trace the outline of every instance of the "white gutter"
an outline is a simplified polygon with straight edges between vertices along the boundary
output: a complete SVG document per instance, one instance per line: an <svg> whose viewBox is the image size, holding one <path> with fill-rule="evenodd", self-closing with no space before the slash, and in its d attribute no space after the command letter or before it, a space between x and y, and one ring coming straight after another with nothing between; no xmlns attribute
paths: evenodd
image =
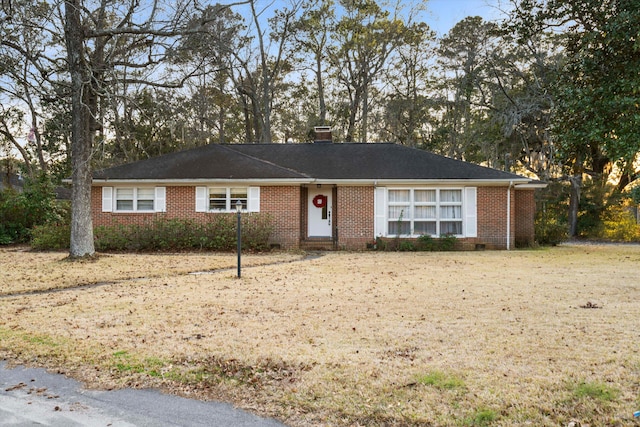
<svg viewBox="0 0 640 427"><path fill-rule="evenodd" d="M507 183L511 185L525 185L531 180L525 179L516 181L512 180L470 179L339 179L295 178L268 178L264 179L256 178L208 178L186 179L106 179L95 178L91 181L95 184L112 184L116 185L139 184L174 185L178 186L221 183L219 184L240 183L255 185L293 185L310 184L359 185L388 186L426 185L449 186L469 186L473 185L484 186L503 186Z"/></svg>
<svg viewBox="0 0 640 427"><path fill-rule="evenodd" d="M282 186L293 185L310 184L316 182L312 179L307 178L265 179L245 179L223 178L199 178L197 179L94 179L91 181L95 184L130 185L152 185L150 184L170 186L168 185L181 186L213 184L226 184L241 183L247 185L267 185Z"/></svg>
<svg viewBox="0 0 640 427"><path fill-rule="evenodd" d="M545 188L549 185L545 182L536 182L534 183L516 184L515 187L516 190L521 189L540 189Z"/></svg>
<svg viewBox="0 0 640 427"><path fill-rule="evenodd" d="M506 226L507 231L506 240L506 250L510 250L510 240L511 224L510 226L511 220L511 188L513 187L513 183L511 180L509 183L507 195L507 222Z"/></svg>

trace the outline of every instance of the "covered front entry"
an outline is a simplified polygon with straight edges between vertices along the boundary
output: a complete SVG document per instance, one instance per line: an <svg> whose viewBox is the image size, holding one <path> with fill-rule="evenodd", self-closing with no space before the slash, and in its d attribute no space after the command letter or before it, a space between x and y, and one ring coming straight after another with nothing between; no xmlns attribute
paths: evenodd
<svg viewBox="0 0 640 427"><path fill-rule="evenodd" d="M311 238L331 238L333 235L332 205L333 207L332 192L332 188L328 186L317 188L308 188L307 207L308 216L307 219L307 236Z"/></svg>

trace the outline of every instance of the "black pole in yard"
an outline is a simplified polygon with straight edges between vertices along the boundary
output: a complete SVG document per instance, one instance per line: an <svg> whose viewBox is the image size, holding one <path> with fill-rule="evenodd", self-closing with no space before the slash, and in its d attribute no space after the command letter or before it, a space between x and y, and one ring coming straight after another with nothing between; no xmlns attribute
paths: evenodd
<svg viewBox="0 0 640 427"><path fill-rule="evenodd" d="M241 276L241 218L242 202L238 199L235 206L237 213L237 277L240 278Z"/></svg>

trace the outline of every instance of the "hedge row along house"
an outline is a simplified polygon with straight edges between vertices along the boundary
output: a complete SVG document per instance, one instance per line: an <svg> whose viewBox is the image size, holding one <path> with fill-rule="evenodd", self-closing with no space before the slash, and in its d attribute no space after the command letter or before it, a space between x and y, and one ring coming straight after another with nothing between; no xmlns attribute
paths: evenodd
<svg viewBox="0 0 640 427"><path fill-rule="evenodd" d="M438 236L453 235L461 249L507 249L534 243L534 190L545 185L525 177L440 156L425 151L387 143L333 143L328 129L320 129L315 143L293 144L213 144L106 169L93 173L92 210L94 226L121 224L141 224L155 218L206 220L212 216L233 213L238 199L247 214L270 213L274 227L270 242L272 246L287 249L364 249L377 238L416 238L423 235Z"/></svg>

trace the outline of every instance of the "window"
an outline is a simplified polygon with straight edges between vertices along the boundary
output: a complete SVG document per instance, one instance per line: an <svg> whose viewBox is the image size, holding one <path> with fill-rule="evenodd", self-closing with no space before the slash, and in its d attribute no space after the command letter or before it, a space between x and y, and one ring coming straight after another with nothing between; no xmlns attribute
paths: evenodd
<svg viewBox="0 0 640 427"><path fill-rule="evenodd" d="M394 236L416 236L423 235L440 236L449 234L456 235L463 235L463 189L389 189L387 199L387 224L388 230L387 235Z"/></svg>
<svg viewBox="0 0 640 427"><path fill-rule="evenodd" d="M462 235L462 190L440 190L440 226L439 235L445 235L449 234L454 235Z"/></svg>
<svg viewBox="0 0 640 427"><path fill-rule="evenodd" d="M398 235L405 235L410 234L411 226L411 190L391 190L389 193L388 212L389 224L389 234Z"/></svg>
<svg viewBox="0 0 640 427"><path fill-rule="evenodd" d="M214 187L209 189L209 210L223 212L235 211L238 199L242 204L242 209L247 211L248 195L248 191L246 187L242 188L241 187L233 188L234 187L221 188Z"/></svg>
<svg viewBox="0 0 640 427"><path fill-rule="evenodd" d="M197 186L195 189L195 212L235 212L236 208L235 206L237 201L241 202L243 211L252 212L260 212L260 187L211 187Z"/></svg>
<svg viewBox="0 0 640 427"><path fill-rule="evenodd" d="M143 187L137 188L125 187L121 188L117 187L104 186L102 189L102 212L138 212L142 213L153 212L166 212L166 187Z"/></svg>
<svg viewBox="0 0 640 427"><path fill-rule="evenodd" d="M155 188L115 188L115 211L154 211Z"/></svg>

